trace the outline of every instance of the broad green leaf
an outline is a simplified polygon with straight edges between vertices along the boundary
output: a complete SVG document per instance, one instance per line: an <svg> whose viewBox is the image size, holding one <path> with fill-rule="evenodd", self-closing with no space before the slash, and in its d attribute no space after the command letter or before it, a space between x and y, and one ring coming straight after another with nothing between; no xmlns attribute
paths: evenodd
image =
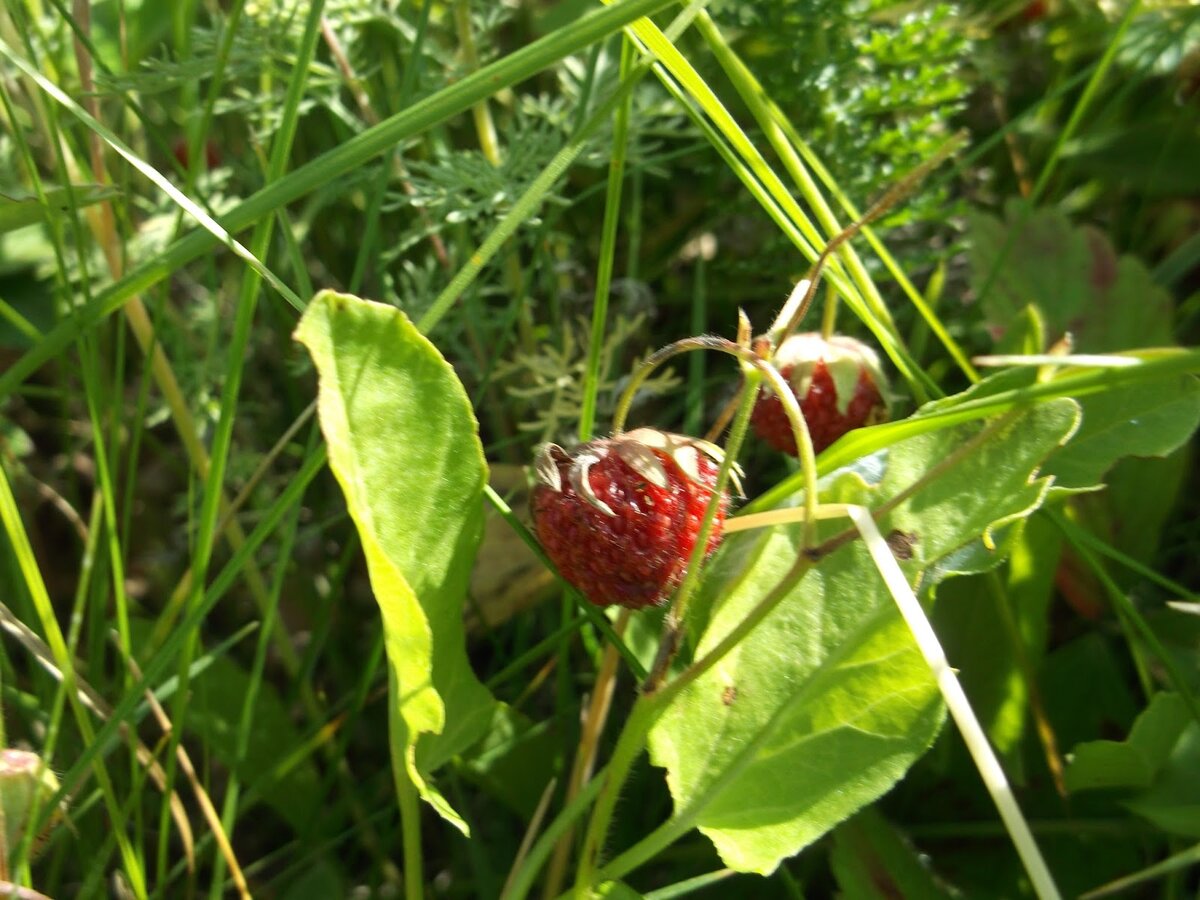
<svg viewBox="0 0 1200 900"><path fill-rule="evenodd" d="M939 881L913 845L875 809L866 809L834 830L830 864L842 896L864 900L889 900L900 897L910 900L942 900L959 895L947 885Z"/></svg>
<svg viewBox="0 0 1200 900"><path fill-rule="evenodd" d="M695 825L712 839L727 867L763 874L886 791L928 747L943 717L940 697L926 665L860 541L853 541L826 557L799 582L763 622L714 667L684 690L650 732L652 761L665 767L677 818ZM936 475L882 518L881 531L905 533L912 557L903 563L913 578L997 525L1026 515L1039 504L1049 482L1034 479L1037 464L1075 428L1078 407L1066 399L1012 413L988 425L973 424L911 438L890 448L880 483L870 484L855 470L832 476L822 501L879 506L936 469ZM796 558L798 526L732 534L714 561L696 603L692 625L699 633L695 655L700 657L726 635L785 575ZM847 523L822 523L822 538L840 532Z"/></svg>
<svg viewBox="0 0 1200 900"><path fill-rule="evenodd" d="M1076 430L1079 414L1075 401L1060 399L1021 411L1015 411L983 425L978 424L921 435L894 447L880 489L880 500L896 495L938 467L936 476L913 496L899 505L880 525L885 535L895 528L911 537L913 558L901 565L916 572L930 567L983 535L985 542L1002 526L1025 517L1040 504L1049 483L1030 477L1044 459Z"/></svg>
<svg viewBox="0 0 1200 900"><path fill-rule="evenodd" d="M1070 331L1076 352L1102 353L1124 349L1172 344L1172 298L1136 258L1118 257L1107 237L1095 228L1074 226L1065 215L1054 209L1029 210L1021 201L1011 201L1006 208L1004 221L978 212L969 216L971 286L981 295L988 325L1001 338L1029 304L1035 305L1045 318L1047 338L1053 344Z"/></svg>
<svg viewBox="0 0 1200 900"><path fill-rule="evenodd" d="M1093 741L1077 746L1065 774L1068 788L1074 792L1097 789L1124 789L1136 791L1123 800L1125 806L1165 831L1200 838L1200 724L1192 716L1185 702L1175 693L1159 693L1138 717L1125 741Z"/></svg>
<svg viewBox="0 0 1200 900"><path fill-rule="evenodd" d="M69 212L70 208L66 187L52 187L45 190L47 206L43 205L35 194L11 189L0 190L0 234L40 222L47 221L50 216ZM78 185L73 187L75 205L81 208L115 196L119 193L114 187L100 185Z"/></svg>
<svg viewBox="0 0 1200 900"><path fill-rule="evenodd" d="M1053 342L1070 332L1076 352L1095 353L1172 344L1172 299L1137 258L1118 257L1107 237L1094 228L1076 227L1057 210L1027 210L1022 203L1009 203L1004 221L981 214L971 215L971 271L973 287L983 296L984 315L1002 347L1011 345L1028 329L1029 316L1045 319L1046 340ZM1056 487L1078 489L1095 487L1115 462L1124 456L1164 456L1182 444L1200 423L1200 384L1190 376L1129 385L1084 398L1084 422L1072 442L1046 464L1046 472L1056 475Z"/></svg>
<svg viewBox="0 0 1200 900"><path fill-rule="evenodd" d="M444 817L466 831L466 825L429 783L428 773L486 733L495 703L473 674L465 653L462 614L471 565L481 537L486 466L468 398L452 368L397 308L327 291L314 297L295 333L313 356L319 375L319 416L331 463L360 536L374 593L381 611L392 684L393 754L421 793Z"/></svg>
<svg viewBox="0 0 1200 900"><path fill-rule="evenodd" d="M1073 792L1106 788L1149 788L1189 726L1195 725L1184 701L1173 693L1160 693L1153 698L1148 706L1138 717L1125 741L1098 740L1085 743L1074 748L1071 763L1065 771L1066 786Z"/></svg>
<svg viewBox="0 0 1200 900"><path fill-rule="evenodd" d="M1084 488L1096 485L1117 460L1126 456L1166 456L1183 444L1200 423L1200 381L1191 375L1154 381L1102 393L1081 399L1083 418L1081 427L1068 444L1047 461L1045 472L1055 475L1057 487Z"/></svg>
<svg viewBox="0 0 1200 900"><path fill-rule="evenodd" d="M1152 786L1125 802L1126 807L1164 831L1193 838L1200 838L1200 725L1193 718L1176 744L1169 759Z"/></svg>

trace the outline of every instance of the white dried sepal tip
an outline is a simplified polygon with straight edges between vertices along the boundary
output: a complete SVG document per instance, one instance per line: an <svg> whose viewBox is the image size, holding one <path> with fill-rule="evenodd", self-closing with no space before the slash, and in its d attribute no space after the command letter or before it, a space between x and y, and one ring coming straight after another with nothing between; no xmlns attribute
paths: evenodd
<svg viewBox="0 0 1200 900"><path fill-rule="evenodd" d="M717 466L721 465L725 457L723 449L708 441L665 432L650 428L639 428L618 437L621 456L628 461L625 450L626 446L639 446L660 450L668 453L688 478L698 484L702 483L698 463L698 453L703 453ZM739 496L744 496L741 481L742 469L735 463L730 470L730 479ZM650 478L652 482L663 488L666 484L664 471L664 479L662 483Z"/></svg>
<svg viewBox="0 0 1200 900"><path fill-rule="evenodd" d="M539 450L535 459L535 471L538 479L544 484L557 492L562 492L562 483L555 452L566 455L560 446L549 442Z"/></svg>
<svg viewBox="0 0 1200 900"><path fill-rule="evenodd" d="M589 473L591 466L600 461L606 453L585 452L580 454L573 460L568 473L569 480L576 493L592 506L609 516L616 516L615 512L603 501L596 495L590 483Z"/></svg>
<svg viewBox="0 0 1200 900"><path fill-rule="evenodd" d="M617 446L617 453L625 463L644 479L659 488L664 490L668 485L668 473L654 450L639 441L618 441Z"/></svg>

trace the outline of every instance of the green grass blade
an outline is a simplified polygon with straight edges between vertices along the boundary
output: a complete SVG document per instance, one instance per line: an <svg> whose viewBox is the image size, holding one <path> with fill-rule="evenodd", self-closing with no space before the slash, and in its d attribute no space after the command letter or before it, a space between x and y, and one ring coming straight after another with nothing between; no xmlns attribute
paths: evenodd
<svg viewBox="0 0 1200 900"><path fill-rule="evenodd" d="M624 183L632 94L628 90L616 110L609 168L595 289L589 346L584 379L584 390L578 433L581 443L590 440L594 431L597 397L601 372L601 356L604 344L609 295L615 258L617 228L620 213L622 188ZM622 44L620 74L622 82L628 81L634 72L634 50L626 39Z"/></svg>
<svg viewBox="0 0 1200 900"><path fill-rule="evenodd" d="M224 230L232 234L256 222L259 218L323 186L406 139L469 109L474 103L531 76L559 60L613 33L637 18L653 14L670 5L671 0L626 0L609 8L582 17L570 28L555 32L481 69L389 118L259 190L221 218ZM45 335L45 339L0 374L0 399L9 394L37 368L62 352L80 331L92 328L131 299L212 249L219 242L208 231L194 231L163 250L160 254L135 267L81 309L76 321L64 322Z"/></svg>

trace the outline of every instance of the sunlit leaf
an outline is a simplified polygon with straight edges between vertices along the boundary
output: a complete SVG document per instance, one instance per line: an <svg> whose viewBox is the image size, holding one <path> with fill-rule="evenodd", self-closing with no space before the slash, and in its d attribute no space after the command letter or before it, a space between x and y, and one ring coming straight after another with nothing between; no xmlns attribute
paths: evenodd
<svg viewBox="0 0 1200 900"><path fill-rule="evenodd" d="M1200 422L1200 381L1187 374L1176 378L1156 380L1095 395L1082 399L1083 417L1081 426L1068 445L1047 460L1046 471L1056 476L1056 484L1061 487L1080 488L1096 485L1118 459L1127 456L1166 456L1188 439Z"/></svg>
<svg viewBox="0 0 1200 900"><path fill-rule="evenodd" d="M942 720L942 703L927 667L861 542L854 541L821 560L752 633L707 673L687 687L651 732L652 761L665 767L677 816L695 825L712 839L725 864L736 870L765 873L890 788L930 744ZM881 531L896 538L905 569L915 581L940 560L1002 523L1027 515L1042 501L1048 481L1035 479L1037 464L1074 429L1078 414L1074 402L1060 400L1007 415L987 425L973 424L917 436L889 448L882 480L871 485L853 470L834 476L821 501L855 503L876 507L928 476L932 476L881 519ZM799 529L794 526L731 535L715 562L697 602L698 657L728 633L779 582L795 561ZM821 528L822 539L846 527L843 522L826 523Z"/></svg>
<svg viewBox="0 0 1200 900"><path fill-rule="evenodd" d="M473 674L465 654L462 614L471 565L482 534L482 495L487 470L467 395L449 364L396 308L324 291L311 302L295 334L312 354L320 377L319 413L330 461L360 535L375 596L380 607L393 689L393 752L423 796L446 818L466 831L465 824L428 782L428 773L482 736L490 721L495 702Z"/></svg>

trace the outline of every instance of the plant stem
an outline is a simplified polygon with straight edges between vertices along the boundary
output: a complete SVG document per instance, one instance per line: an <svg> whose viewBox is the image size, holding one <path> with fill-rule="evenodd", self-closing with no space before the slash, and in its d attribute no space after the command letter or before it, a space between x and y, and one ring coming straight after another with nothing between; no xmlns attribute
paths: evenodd
<svg viewBox="0 0 1200 900"><path fill-rule="evenodd" d="M527 895L540 868L562 834L588 807L595 798L604 782L604 772L587 785L576 799L565 807L536 842L520 867L514 874L509 885L501 895L501 900L522 900Z"/></svg>
<svg viewBox="0 0 1200 900"><path fill-rule="evenodd" d="M566 801L568 805L575 800L590 778L596 755L599 738L603 731L610 709L615 686L619 652L615 644L609 643L606 647L586 715L567 790ZM574 833L574 828L568 828L559 840L554 853L544 886L543 895L547 900L558 895L565 873ZM622 609L614 628L618 636L623 636L631 614L630 609Z"/></svg>
<svg viewBox="0 0 1200 900"><path fill-rule="evenodd" d="M496 130L487 99L483 98L472 106L472 113L478 138L482 152L492 165L498 167L502 161L500 148ZM465 67L468 72L476 72L479 68L479 60L472 29L469 0L456 0L454 10L456 29Z"/></svg>
<svg viewBox="0 0 1200 900"><path fill-rule="evenodd" d="M1137 654L1137 643L1132 639L1134 634L1142 640L1161 666L1171 687L1178 693L1196 722L1200 723L1200 703L1191 689L1185 672L1181 670L1174 656L1164 645L1126 593L1109 575L1103 563L1096 557L1091 548L1076 540L1068 525L1063 524L1067 518L1057 511L1048 509L1048 515L1059 527L1077 552L1100 581L1109 597L1120 621L1130 631L1128 635L1131 652Z"/></svg>
<svg viewBox="0 0 1200 900"><path fill-rule="evenodd" d="M625 420L637 390L655 369L676 355L695 350L713 350L726 353L739 359L745 365L758 369L780 400L791 426L801 462L801 474L806 491L805 501L806 515L803 546L808 547L814 543L817 502L817 473L814 448L804 418L794 394L776 367L749 348L715 336L703 336L683 339L670 344L651 355L632 376L618 401L614 417L613 432L618 433L623 429Z"/></svg>
<svg viewBox="0 0 1200 900"><path fill-rule="evenodd" d="M408 768L409 760L400 757L393 751L390 755L401 820L403 852L405 894L406 900L421 900L423 893L423 879L420 825L420 804L416 786L413 782ZM389 703L389 743L394 747L407 745L407 739L402 733L405 727L398 703ZM388 661L389 697L396 697L398 690L395 672Z"/></svg>
<svg viewBox="0 0 1200 900"><path fill-rule="evenodd" d="M619 738L608 766L601 779L601 789L589 821L576 875L575 892L577 896L588 896L597 866L599 856L619 793L634 762L640 754L650 729L665 706L663 700L664 694L640 694L634 705Z"/></svg>
<svg viewBox="0 0 1200 900"><path fill-rule="evenodd" d="M593 882L598 862L599 852L604 841L618 794L654 723L681 691L719 662L759 624L789 593L797 582L814 565L806 556L800 555L796 562L767 596L706 655L691 665L675 679L653 693L643 693L636 702L618 742L604 777L604 783L588 826L576 881L576 891L584 891Z"/></svg>
<svg viewBox="0 0 1200 900"><path fill-rule="evenodd" d="M752 369L746 372L739 407L727 443L712 495L707 505L684 578L678 589L666 618L657 656L643 687L644 692L653 692L666 674L680 644L687 608L698 584L710 534L713 528L717 508L726 492L729 476L746 435L762 377L758 370Z"/></svg>
<svg viewBox="0 0 1200 900"><path fill-rule="evenodd" d="M823 310L821 332L822 337L827 340L832 336L835 330L838 306L838 295L831 285L827 289L826 305Z"/></svg>

